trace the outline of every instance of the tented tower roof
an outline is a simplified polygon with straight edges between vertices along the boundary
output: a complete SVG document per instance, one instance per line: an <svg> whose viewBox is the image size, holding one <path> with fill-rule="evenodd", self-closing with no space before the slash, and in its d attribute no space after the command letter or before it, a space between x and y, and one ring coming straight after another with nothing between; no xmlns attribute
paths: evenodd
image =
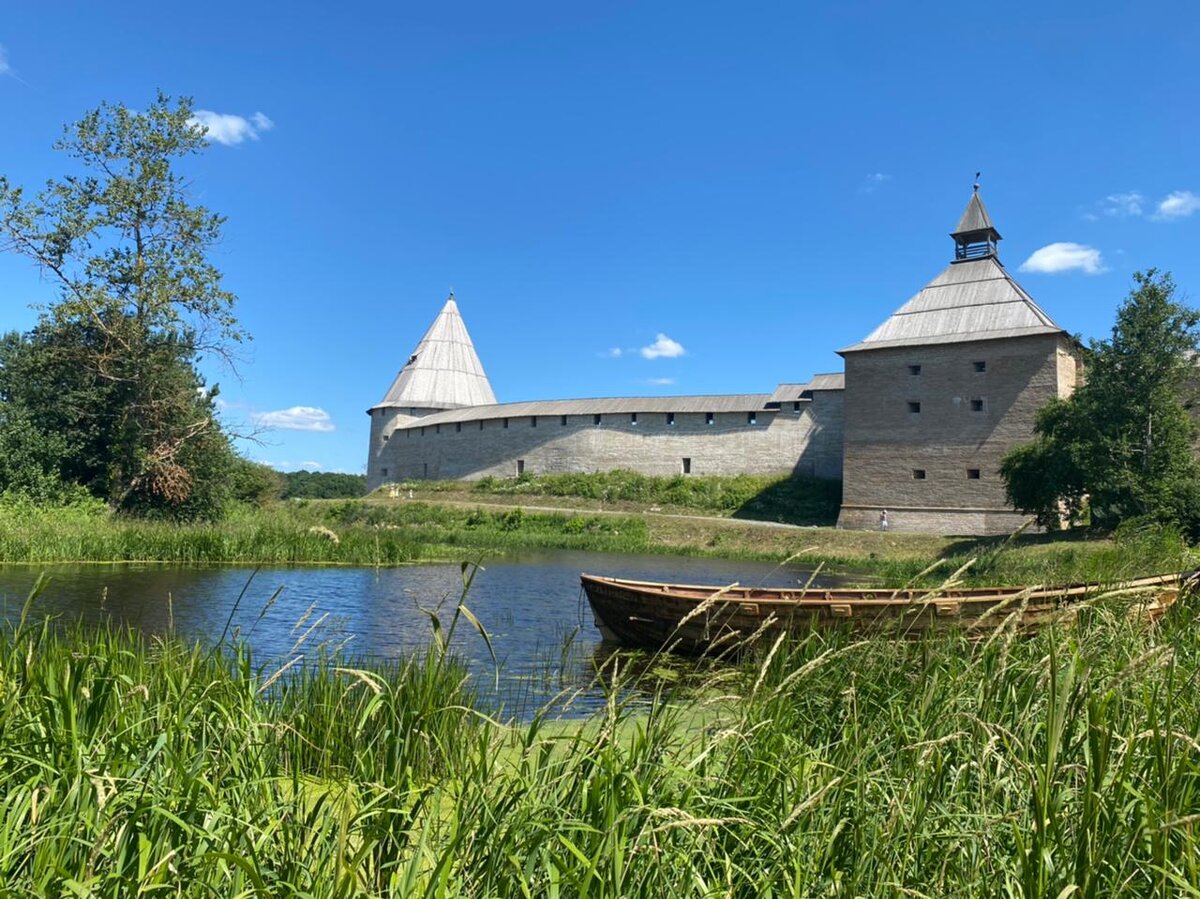
<svg viewBox="0 0 1200 899"><path fill-rule="evenodd" d="M997 258L995 246L1000 237L979 195L977 185L952 237L956 244L956 260L863 340L838 352L845 353L902 346L915 346L985 340L1064 332L1011 276Z"/></svg>
<svg viewBox="0 0 1200 899"><path fill-rule="evenodd" d="M1063 332L1054 322L1012 278L996 258L988 257L951 265L860 342L838 352L843 353L899 346L916 346L1003 338Z"/></svg>
<svg viewBox="0 0 1200 899"><path fill-rule="evenodd" d="M977 189L973 193L954 231L951 236L964 235L988 231L995 232L997 240L999 235Z"/></svg>
<svg viewBox="0 0 1200 899"><path fill-rule="evenodd" d="M477 355L452 293L438 315L394 380L382 401L376 407L412 407L442 409L495 404L496 399L489 381Z"/></svg>

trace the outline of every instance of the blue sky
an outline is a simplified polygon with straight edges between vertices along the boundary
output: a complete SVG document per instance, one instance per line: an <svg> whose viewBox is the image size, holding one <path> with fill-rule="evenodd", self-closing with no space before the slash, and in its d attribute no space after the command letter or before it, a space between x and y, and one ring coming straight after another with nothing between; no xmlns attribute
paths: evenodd
<svg viewBox="0 0 1200 899"><path fill-rule="evenodd" d="M1200 12L1193 3L623 3L207 3L32 4L3 1L0 11L0 173L29 187L70 172L70 161L49 147L63 126L103 100L144 107L160 88L212 113L211 150L186 165L196 199L229 218L215 257L254 341L238 375L214 369L231 423L276 423L248 456L280 466L362 471L366 455L367 417L452 287L499 400L670 393L760 392L842 366L834 350L858 341L937 273L951 257L950 232L981 169L983 195L1002 235L1001 259L1062 328L1103 337L1136 269L1167 268L1193 300L1200 292ZM28 328L51 287L22 259L0 256L0 329Z"/></svg>

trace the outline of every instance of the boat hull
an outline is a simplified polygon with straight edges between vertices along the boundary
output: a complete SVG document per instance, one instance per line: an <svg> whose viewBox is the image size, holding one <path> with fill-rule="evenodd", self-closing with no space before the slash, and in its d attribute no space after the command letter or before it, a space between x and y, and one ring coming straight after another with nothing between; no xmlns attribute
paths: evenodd
<svg viewBox="0 0 1200 899"><path fill-rule="evenodd" d="M1102 594L1127 605L1130 613L1153 621L1167 610L1191 575L1166 575L1140 579L1114 587L1083 584L1022 589L975 588L933 592L871 590L775 589L668 584L584 575L580 578L603 639L652 650L666 649L690 654L733 652L750 642L773 638L782 632L801 633L816 629L915 637L933 629L956 627L974 635L986 635L1001 625L1028 632L1074 615L1084 602Z"/></svg>

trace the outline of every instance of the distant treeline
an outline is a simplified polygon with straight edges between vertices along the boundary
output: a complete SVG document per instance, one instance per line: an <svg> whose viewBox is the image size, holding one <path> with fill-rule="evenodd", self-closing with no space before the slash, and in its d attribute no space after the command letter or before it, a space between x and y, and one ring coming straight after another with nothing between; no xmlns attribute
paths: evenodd
<svg viewBox="0 0 1200 899"><path fill-rule="evenodd" d="M366 475L301 470L294 472L282 473L283 481L282 498L332 499L355 498L365 495Z"/></svg>

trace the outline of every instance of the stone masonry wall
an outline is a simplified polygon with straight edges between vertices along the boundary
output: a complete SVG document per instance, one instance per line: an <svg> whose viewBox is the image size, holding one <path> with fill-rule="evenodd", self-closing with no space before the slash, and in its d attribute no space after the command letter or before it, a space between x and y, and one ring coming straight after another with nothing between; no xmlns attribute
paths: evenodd
<svg viewBox="0 0 1200 899"><path fill-rule="evenodd" d="M980 534L1008 532L1025 520L1007 505L999 468L1000 460L1012 447L1031 440L1036 411L1069 388L1063 381L1074 378L1075 369L1062 358L1070 354L1066 339L1055 334L1020 338L874 350L846 354L845 486L839 527L877 527L880 509L888 509L891 529L947 533Z"/></svg>
<svg viewBox="0 0 1200 899"><path fill-rule="evenodd" d="M713 425L707 425L705 413L675 413L674 424L667 424L667 413L639 413L636 425L627 414L603 414L600 426L595 424L592 414L567 416L565 425L559 415L537 417L536 427L529 417L499 418L422 427L418 424L392 431L385 442L379 434L378 452L368 465L368 488L410 479L477 479L487 476L514 477L520 461L526 473L590 472L629 469L653 476L682 474L685 458L690 460L691 475L719 475L793 473L829 478L841 477L842 439L841 391L818 391L811 402L756 412L756 424L749 424L746 412L716 413Z"/></svg>
<svg viewBox="0 0 1200 899"><path fill-rule="evenodd" d="M388 457L386 450L392 434L398 428L402 428L424 416L441 410L424 408L404 407L373 408L369 413L371 418L368 459L366 468L367 492L373 491L387 481Z"/></svg>

